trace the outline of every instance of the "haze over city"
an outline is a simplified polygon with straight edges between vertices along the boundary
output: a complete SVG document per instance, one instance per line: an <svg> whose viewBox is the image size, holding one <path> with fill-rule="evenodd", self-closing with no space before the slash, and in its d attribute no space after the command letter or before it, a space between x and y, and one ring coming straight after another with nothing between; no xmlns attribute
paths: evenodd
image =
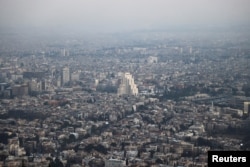
<svg viewBox="0 0 250 167"><path fill-rule="evenodd" d="M66 31L91 32L119 32L137 30L159 29L171 27L181 27L181 28L197 26L207 27L212 26L221 26L244 25L249 24L249 17L250 13L249 9L250 3L248 0L214 0L210 1L204 0L153 0L155 1L147 0L91 0L73 0L75 1L62 0L10 0L12 1L0 0L0 26L16 28L34 28L57 29L62 29Z"/></svg>

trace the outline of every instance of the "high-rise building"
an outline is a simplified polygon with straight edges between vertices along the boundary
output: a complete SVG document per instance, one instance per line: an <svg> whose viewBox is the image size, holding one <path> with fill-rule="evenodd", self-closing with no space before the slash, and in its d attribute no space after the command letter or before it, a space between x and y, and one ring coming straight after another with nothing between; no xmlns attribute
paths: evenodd
<svg viewBox="0 0 250 167"><path fill-rule="evenodd" d="M70 71L68 66L67 66L63 68L62 71L62 82L60 83L64 84L70 81Z"/></svg>
<svg viewBox="0 0 250 167"><path fill-rule="evenodd" d="M56 85L57 87L61 87L61 81L62 81L61 77L58 77L56 81Z"/></svg>
<svg viewBox="0 0 250 167"><path fill-rule="evenodd" d="M28 85L29 89L29 91L30 93L40 91L40 84L36 79L32 79L29 83Z"/></svg>
<svg viewBox="0 0 250 167"><path fill-rule="evenodd" d="M184 53L183 52L183 48L181 46L180 50L180 54Z"/></svg>
<svg viewBox="0 0 250 167"><path fill-rule="evenodd" d="M118 89L118 95L132 95L137 96L138 94L138 89L135 83L134 84L134 79L130 73L124 73L122 77L121 82Z"/></svg>
<svg viewBox="0 0 250 167"><path fill-rule="evenodd" d="M244 102L244 110L243 114L246 115L248 115L250 111L250 102Z"/></svg>
<svg viewBox="0 0 250 167"><path fill-rule="evenodd" d="M211 106L209 110L211 111L209 112L214 112L214 107L213 102L212 100Z"/></svg>
<svg viewBox="0 0 250 167"><path fill-rule="evenodd" d="M189 54L192 54L193 52L193 50L191 46L189 49Z"/></svg>
<svg viewBox="0 0 250 167"><path fill-rule="evenodd" d="M61 56L65 57L66 53L66 51L64 47L61 51Z"/></svg>

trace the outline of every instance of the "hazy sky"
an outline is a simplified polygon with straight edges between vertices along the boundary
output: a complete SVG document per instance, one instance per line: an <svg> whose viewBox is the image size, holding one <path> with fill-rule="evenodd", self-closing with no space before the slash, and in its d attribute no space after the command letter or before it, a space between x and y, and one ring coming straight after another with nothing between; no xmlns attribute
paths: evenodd
<svg viewBox="0 0 250 167"><path fill-rule="evenodd" d="M63 28L79 30L108 31L121 31L158 28L168 25L203 25L220 24L224 25L231 24L250 23L250 0L0 0L0 26L25 27Z"/></svg>

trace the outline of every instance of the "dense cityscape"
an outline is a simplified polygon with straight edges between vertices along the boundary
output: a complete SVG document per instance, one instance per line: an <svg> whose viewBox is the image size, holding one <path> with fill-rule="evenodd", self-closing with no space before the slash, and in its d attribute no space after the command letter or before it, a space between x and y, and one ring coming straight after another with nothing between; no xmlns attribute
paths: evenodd
<svg viewBox="0 0 250 167"><path fill-rule="evenodd" d="M243 167L250 167L250 17L250 0L219 0L215 1L199 0L62 0L0 0L0 167L224 167L236 166Z"/></svg>
<svg viewBox="0 0 250 167"><path fill-rule="evenodd" d="M0 135L0 166L31 166L64 166L68 167L87 166L93 167L100 166L110 167L121 166L157 166L168 167L181 166L192 167L196 166L203 167L207 166L207 151L212 150L250 150L250 120L249 116L250 106L250 62L249 35L244 32L221 31L217 32L186 32L148 31L125 34L102 34L86 38L70 36L59 39L55 37L33 38L27 37L23 34L2 34L5 39L1 41L0 66L0 122L1 126Z"/></svg>

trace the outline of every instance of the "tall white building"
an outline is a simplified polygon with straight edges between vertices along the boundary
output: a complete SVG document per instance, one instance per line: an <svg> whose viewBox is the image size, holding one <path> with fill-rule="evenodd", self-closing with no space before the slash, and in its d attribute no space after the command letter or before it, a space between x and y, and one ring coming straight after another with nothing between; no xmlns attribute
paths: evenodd
<svg viewBox="0 0 250 167"><path fill-rule="evenodd" d="M193 50L191 46L189 49L189 54L192 54L193 52Z"/></svg>
<svg viewBox="0 0 250 167"><path fill-rule="evenodd" d="M70 71L68 66L67 66L63 68L62 71L62 84L64 84L70 81Z"/></svg>
<svg viewBox="0 0 250 167"><path fill-rule="evenodd" d="M244 115L248 115L250 111L250 102L244 102Z"/></svg>
<svg viewBox="0 0 250 167"><path fill-rule="evenodd" d="M134 79L132 75L129 73L124 73L122 76L121 83L118 89L118 95L132 95L137 96L138 94L138 89L135 83L134 84Z"/></svg>

